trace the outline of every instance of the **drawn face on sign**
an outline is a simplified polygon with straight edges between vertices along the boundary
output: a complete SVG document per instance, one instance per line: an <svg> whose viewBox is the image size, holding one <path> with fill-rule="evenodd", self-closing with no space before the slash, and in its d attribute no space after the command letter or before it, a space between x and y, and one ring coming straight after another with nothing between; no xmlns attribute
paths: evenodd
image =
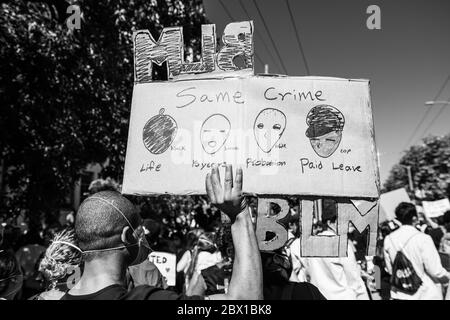
<svg viewBox="0 0 450 320"><path fill-rule="evenodd" d="M220 114L213 114L206 119L203 123L201 128L200 137L203 148L205 152L209 154L213 154L217 152L225 143L228 138L230 131L231 125L229 121L224 115Z"/></svg>
<svg viewBox="0 0 450 320"><path fill-rule="evenodd" d="M266 108L261 111L256 118L253 128L256 142L261 150L266 153L270 152L275 145L281 137L286 127L286 117L283 112L277 109L270 108Z"/></svg>
<svg viewBox="0 0 450 320"><path fill-rule="evenodd" d="M323 158L326 158L332 155L338 147L342 138L342 132L344 127L345 121L343 114L339 110L332 106L328 105L320 105L311 109L307 116L306 122L308 126L308 128L305 134L310 140L311 145L317 155Z"/></svg>

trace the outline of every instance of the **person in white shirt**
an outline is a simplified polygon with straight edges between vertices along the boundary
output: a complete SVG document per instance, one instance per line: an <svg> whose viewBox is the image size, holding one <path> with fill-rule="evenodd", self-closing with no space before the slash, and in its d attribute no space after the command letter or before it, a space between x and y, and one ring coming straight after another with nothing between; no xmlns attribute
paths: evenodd
<svg viewBox="0 0 450 320"><path fill-rule="evenodd" d="M192 253L195 246L198 240L198 236L195 231L190 231L187 235L185 241L184 240L185 248L185 252L177 263L176 270L177 274L178 272L182 272L185 274L187 273L192 259Z"/></svg>
<svg viewBox="0 0 450 320"><path fill-rule="evenodd" d="M199 273L203 270L222 262L223 259L221 254L213 240L216 236L212 233L203 233L199 238L197 245L192 257L191 265L194 264L194 270Z"/></svg>
<svg viewBox="0 0 450 320"><path fill-rule="evenodd" d="M292 270L289 281L294 282L307 282L306 271L304 263L304 259L300 255L300 238L295 238L290 245L288 249L289 256L290 256L292 264Z"/></svg>
<svg viewBox="0 0 450 320"><path fill-rule="evenodd" d="M185 285L188 286L192 279L194 274L200 274L202 270L203 270L222 262L223 260L222 256L216 245L212 239L216 236L212 233L203 233L199 238L197 244L194 248L190 262L188 267L185 273L186 278L185 281Z"/></svg>
<svg viewBox="0 0 450 320"><path fill-rule="evenodd" d="M369 300L369 296L366 288L361 276L361 270L357 262L355 257L353 244L349 240L348 245L348 256L336 258L303 258L299 259L305 267L306 278L319 289L322 294L329 300ZM336 235L337 225L337 218L336 209L326 208L329 210L324 209L322 215L322 221L326 229L317 235L322 236L329 236Z"/></svg>
<svg viewBox="0 0 450 320"><path fill-rule="evenodd" d="M450 278L449 274L442 266L440 258L432 239L430 236L419 231L414 226L418 221L416 207L410 203L403 202L399 204L395 211L397 219L402 223L401 227L386 237L384 241L384 254L386 270L389 274L392 274L392 268L395 257L399 250L403 250L404 255L409 259L416 273L422 281L420 288L413 294L408 294L400 291L393 287L391 289L391 298L398 300L442 300L443 297L441 284L448 283Z"/></svg>

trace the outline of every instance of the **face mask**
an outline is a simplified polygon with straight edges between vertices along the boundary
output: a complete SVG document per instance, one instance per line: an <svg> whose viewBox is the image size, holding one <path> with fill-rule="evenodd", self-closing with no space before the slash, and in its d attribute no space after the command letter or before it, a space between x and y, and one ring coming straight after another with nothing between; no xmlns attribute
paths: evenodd
<svg viewBox="0 0 450 320"><path fill-rule="evenodd" d="M103 249L88 250L84 251L75 245L71 243L63 241L56 241L70 246L81 252L83 254L97 252L103 252L123 249L138 246L138 250L135 260L129 265L135 265L139 264L143 262L148 258L149 254L153 251L150 246L145 235L146 235L146 229L142 226L140 226L135 229L127 218L120 209L110 202L102 198L96 197L91 197L106 203L113 207L117 212L119 212L126 221L133 232L133 236L138 240L135 244L127 245L120 246L111 248Z"/></svg>
<svg viewBox="0 0 450 320"><path fill-rule="evenodd" d="M134 260L130 265L136 265L140 264L146 260L148 259L148 257L152 251L145 235L146 235L145 230L146 230L143 226L139 226L134 232L134 234L136 234L138 241L136 245L138 245L138 252L135 259Z"/></svg>

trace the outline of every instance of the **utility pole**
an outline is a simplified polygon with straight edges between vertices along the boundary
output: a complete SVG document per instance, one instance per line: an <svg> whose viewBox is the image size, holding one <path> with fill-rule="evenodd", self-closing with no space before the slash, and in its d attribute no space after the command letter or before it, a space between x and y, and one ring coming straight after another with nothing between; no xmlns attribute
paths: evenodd
<svg viewBox="0 0 450 320"><path fill-rule="evenodd" d="M414 192L414 186L412 176L411 170L411 166L406 166L407 171L408 175L409 185L411 191Z"/></svg>
<svg viewBox="0 0 450 320"><path fill-rule="evenodd" d="M412 176L411 167L412 166L400 165L402 167L406 169L407 171L408 177L409 187L412 192L414 192L414 185Z"/></svg>

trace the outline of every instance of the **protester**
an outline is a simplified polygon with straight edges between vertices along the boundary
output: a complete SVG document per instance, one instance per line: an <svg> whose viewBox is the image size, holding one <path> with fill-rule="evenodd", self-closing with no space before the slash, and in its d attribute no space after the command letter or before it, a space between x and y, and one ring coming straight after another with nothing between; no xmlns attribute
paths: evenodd
<svg viewBox="0 0 450 320"><path fill-rule="evenodd" d="M77 245L74 231L70 229L66 229L56 234L50 245L45 252L45 254L39 265L39 270L43 275L46 281L46 286L47 290L37 295L32 299L41 300L59 300L79 278L81 275L81 252ZM72 274L74 278L74 283L68 279Z"/></svg>
<svg viewBox="0 0 450 320"><path fill-rule="evenodd" d="M139 263L148 256L149 249L142 230L140 217L132 203L118 192L104 191L88 197L81 205L76 216L75 231L80 247L83 251L84 271L80 281L67 293L61 298L65 300L100 300L105 299L120 300L185 299L190 298L197 299L202 297L189 297L165 290L145 285L139 286L127 291L126 287L125 270L130 265ZM206 190L211 202L229 217L233 223L232 227L233 241L235 248L235 256L232 276L227 294L207 296L211 299L262 299L262 273L257 242L246 201L242 194L242 169L237 169L236 178L233 183L232 167L227 165L223 188L220 180L218 167L214 167L206 177Z"/></svg>
<svg viewBox="0 0 450 320"><path fill-rule="evenodd" d="M43 256L46 249L44 240L42 236L49 237L50 233L46 230L42 230L41 235L35 230L27 233L25 237L25 245L19 248L16 252L16 258L19 264L23 274L23 297L28 298L39 293L44 289L41 275L39 272L39 263Z"/></svg>
<svg viewBox="0 0 450 320"><path fill-rule="evenodd" d="M0 300L16 300L21 298L21 293L23 282L23 275L21 271L18 263L16 259L12 253L6 250L2 249L0 252Z"/></svg>
<svg viewBox="0 0 450 320"><path fill-rule="evenodd" d="M390 274L386 271L384 255L384 241L387 235L400 227L393 221L386 221L380 224L378 232L378 237L376 245L376 253L373 259L373 264L378 267L379 272L379 276L378 281L380 281L378 290L382 300L390 300L390 292L391 288L390 281Z"/></svg>
<svg viewBox="0 0 450 320"><path fill-rule="evenodd" d="M223 293L227 293L230 278L232 269L232 265L231 261L224 259L224 260L214 265L204 269L200 272L201 276L204 280L205 284L205 294L208 295Z"/></svg>
<svg viewBox="0 0 450 320"><path fill-rule="evenodd" d="M447 210L442 217L442 223L444 228L444 232L445 232L441 240L440 247L439 252L440 250L441 261L445 269L450 272L450 210ZM450 300L450 285L447 285L446 292L445 300Z"/></svg>
<svg viewBox="0 0 450 320"><path fill-rule="evenodd" d="M312 284L316 286L326 299L331 300L368 300L369 298L365 285L361 277L361 271L355 257L354 247L350 241L348 242L347 257L331 258L303 258L306 269L306 276ZM336 208L332 206L323 207L322 218L322 222L324 230L317 235L321 236L332 236L336 235L337 225L337 215Z"/></svg>
<svg viewBox="0 0 450 320"><path fill-rule="evenodd" d="M308 280L306 274L306 268L304 263L304 259L301 257L300 252L301 251L300 246L300 238L295 238L292 242L289 247L289 253L292 264L292 271L290 277L290 281L295 282L307 282Z"/></svg>
<svg viewBox="0 0 450 320"><path fill-rule="evenodd" d="M444 213L443 218L443 224L445 229L445 233L442 238L440 245L440 251L442 252L450 255L450 210L449 210Z"/></svg>
<svg viewBox="0 0 450 320"><path fill-rule="evenodd" d="M176 271L177 272L176 285L177 292L182 292L186 289L185 282L187 275L188 270L192 259L192 255L194 248L197 243L198 237L196 233L191 231L187 234L184 245L182 249L177 256L177 260Z"/></svg>
<svg viewBox="0 0 450 320"><path fill-rule="evenodd" d="M198 240L198 236L193 232L189 232L186 238L186 240L181 258L178 260L177 265L177 272L183 272L186 274L188 269L191 264L192 256L193 251L196 246Z"/></svg>
<svg viewBox="0 0 450 320"><path fill-rule="evenodd" d="M417 221L417 212L415 206L410 203L403 202L398 205L395 211L396 218L401 222L402 226L398 229L387 236L384 241L384 254L386 267L386 271L391 275L391 298L397 300L443 300L441 284L449 283L450 276L448 272L442 267L439 255L430 236L418 231L415 227ZM409 268L404 267L403 269L408 271L396 270L396 261L404 261L402 265L407 266L410 264ZM408 291L397 284L408 281Z"/></svg>
<svg viewBox="0 0 450 320"><path fill-rule="evenodd" d="M154 263L150 261L148 257L142 263L135 265L129 266L127 270L127 278L128 288L132 288L139 285L147 285L151 286L160 287L166 289L168 286L167 282L158 269ZM156 243L159 231L159 224L155 220L149 219L145 219L143 222L143 227L145 236L148 243L151 249Z"/></svg>
<svg viewBox="0 0 450 320"><path fill-rule="evenodd" d="M292 264L288 255L283 252L283 248L272 252L261 252L263 269L264 289L264 300L326 300L319 290L312 284L305 282L290 282L289 279L292 272Z"/></svg>
<svg viewBox="0 0 450 320"><path fill-rule="evenodd" d="M221 262L222 260L222 256L215 243L214 242L214 234L210 233L203 233L199 238L197 244L194 248L189 266L186 273L186 283L188 283L192 277L193 273L199 273L203 270L213 266Z"/></svg>

